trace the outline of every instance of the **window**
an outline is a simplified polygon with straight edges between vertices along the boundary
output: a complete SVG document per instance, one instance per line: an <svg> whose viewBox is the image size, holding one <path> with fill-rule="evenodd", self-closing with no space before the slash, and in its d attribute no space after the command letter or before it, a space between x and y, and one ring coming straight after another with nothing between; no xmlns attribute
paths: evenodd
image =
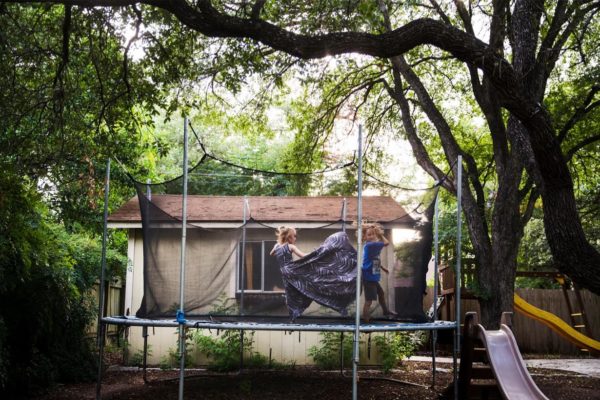
<svg viewBox="0 0 600 400"><path fill-rule="evenodd" d="M238 247L238 291L241 290L242 272L241 266L244 265L244 282L243 287L244 291L255 292L282 292L284 288L278 263L275 257L269 254L276 242L271 239L266 241L260 241L246 242L243 250L241 242ZM241 261L243 256L244 262Z"/></svg>

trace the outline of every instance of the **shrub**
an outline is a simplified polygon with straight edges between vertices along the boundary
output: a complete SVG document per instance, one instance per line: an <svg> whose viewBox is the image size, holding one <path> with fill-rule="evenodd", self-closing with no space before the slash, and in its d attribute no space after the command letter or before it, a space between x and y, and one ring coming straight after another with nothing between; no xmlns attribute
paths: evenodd
<svg viewBox="0 0 600 400"><path fill-rule="evenodd" d="M406 332L392 332L381 335L375 336L374 341L381 355L383 372L387 374L403 360L413 354L414 351L420 341L420 338L418 334Z"/></svg>
<svg viewBox="0 0 600 400"><path fill-rule="evenodd" d="M177 344L175 348L168 348L168 354L162 357L159 365L162 370L166 369L179 368L180 364L180 357L179 353L180 345L180 340L179 327L176 331L177 339ZM193 339L194 335L192 331L186 329L185 338L185 359L184 366L189 368L192 364L192 359L191 352L193 343Z"/></svg>
<svg viewBox="0 0 600 400"><path fill-rule="evenodd" d="M0 269L0 396L17 394L22 396L34 391L47 387L58 381L69 382L95 379L97 362L92 351L93 343L86 337L86 329L95 316L95 304L88 294L93 282L90 271L97 271L97 266L79 259L83 252L75 245L82 235L74 232L67 232L62 224L58 223L35 191L35 184L21 177L16 181L10 181L10 174L0 174Z"/></svg>
<svg viewBox="0 0 600 400"><path fill-rule="evenodd" d="M339 332L324 332L320 334L321 338L319 346L312 346L309 350L309 354L313 359L317 367L329 370L339 368L341 367L340 360L340 344L343 349L343 364L348 365L351 363L353 351L353 335L344 335Z"/></svg>
<svg viewBox="0 0 600 400"><path fill-rule="evenodd" d="M194 338L197 348L200 352L209 358L209 362L208 369L221 372L236 370L240 367L240 359L241 333L237 330L225 330L219 337L215 337L203 334L202 331L197 331ZM263 368L269 365L269 360L263 355L252 351L252 346L254 339L254 332L245 332L243 340L244 363L244 367L249 368Z"/></svg>

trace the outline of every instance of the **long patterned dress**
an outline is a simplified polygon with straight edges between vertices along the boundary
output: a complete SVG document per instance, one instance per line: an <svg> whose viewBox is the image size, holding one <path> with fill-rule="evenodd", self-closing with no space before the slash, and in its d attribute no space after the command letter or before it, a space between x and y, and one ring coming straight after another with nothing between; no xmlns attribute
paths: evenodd
<svg viewBox="0 0 600 400"><path fill-rule="evenodd" d="M347 315L346 307L355 299L356 291L356 251L350 243L347 235L343 232L338 232L328 237L319 248L299 259L294 261L288 245L278 245L275 249L275 255L279 263L286 294L286 302L292 321L302 314L307 307L314 301L324 306L332 308L343 316Z"/></svg>

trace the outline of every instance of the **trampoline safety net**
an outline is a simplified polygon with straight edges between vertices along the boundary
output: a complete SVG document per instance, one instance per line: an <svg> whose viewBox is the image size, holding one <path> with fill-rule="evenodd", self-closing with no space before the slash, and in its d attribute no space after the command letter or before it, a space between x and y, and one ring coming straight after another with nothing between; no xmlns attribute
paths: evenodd
<svg viewBox="0 0 600 400"><path fill-rule="evenodd" d="M348 216L346 233L339 231L340 220L336 226L323 226L319 229L300 229L298 246L302 248L304 237L311 237L318 245L303 258L281 263L281 258L269 254L276 242L275 229L279 223L256 220L250 214L245 221L243 204L232 205L222 196L221 210L235 217L226 224L203 224L190 219L186 225L184 299L183 310L186 318L214 315L247 316L252 318L273 317L289 319L319 317L353 319L356 284L356 231L350 228L352 215ZM180 272L182 237L182 207L181 182L176 180L157 185L136 184L143 230L143 298L136 316L140 318L175 318L180 306ZM399 320L421 322L426 320L422 303L426 288L426 275L432 255L432 240L433 200L417 220L407 215L406 225L418 231L415 240L402 244L399 257L390 257L386 260L389 273L385 289L390 308L397 313ZM193 200L195 209L202 209L203 203L210 196L196 196L189 194L188 203ZM378 306L371 315L375 317L382 312ZM435 198L435 193L428 193L428 199Z"/></svg>

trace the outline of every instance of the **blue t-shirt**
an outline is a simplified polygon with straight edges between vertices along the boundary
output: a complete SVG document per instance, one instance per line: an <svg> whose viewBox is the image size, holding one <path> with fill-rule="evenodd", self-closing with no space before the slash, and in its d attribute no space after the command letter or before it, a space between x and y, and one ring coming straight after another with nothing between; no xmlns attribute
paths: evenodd
<svg viewBox="0 0 600 400"><path fill-rule="evenodd" d="M386 244L382 242L366 242L363 249L363 261L362 266L363 280L368 281L379 282L381 277L380 262L380 254L382 249Z"/></svg>

